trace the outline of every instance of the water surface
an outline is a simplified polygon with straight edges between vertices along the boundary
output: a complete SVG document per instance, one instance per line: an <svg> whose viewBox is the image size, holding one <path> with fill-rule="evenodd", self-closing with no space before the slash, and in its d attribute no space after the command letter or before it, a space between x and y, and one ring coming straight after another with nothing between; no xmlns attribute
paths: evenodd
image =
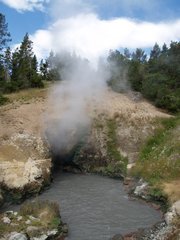
<svg viewBox="0 0 180 240"><path fill-rule="evenodd" d="M122 182L119 180L93 175L57 174L50 189L43 193L39 198L42 199L47 199L59 202L60 206L61 214L63 221L67 223L69 227L69 233L68 240L107 240L111 239L113 235L121 233L122 234L137 230L139 228L149 227L161 219L160 213L146 204L136 200L129 200L126 192L125 191Z"/></svg>
<svg viewBox="0 0 180 240"><path fill-rule="evenodd" d="M46 199L59 202L60 206L62 220L68 224L69 230L69 235L67 240L109 240L116 234L123 234L134 231L140 228L150 227L161 219L160 213L146 204L136 200L129 200L125 191L122 182L119 180L93 175L69 174L60 173L55 176L54 181L49 189L42 193L38 198L41 199Z"/></svg>

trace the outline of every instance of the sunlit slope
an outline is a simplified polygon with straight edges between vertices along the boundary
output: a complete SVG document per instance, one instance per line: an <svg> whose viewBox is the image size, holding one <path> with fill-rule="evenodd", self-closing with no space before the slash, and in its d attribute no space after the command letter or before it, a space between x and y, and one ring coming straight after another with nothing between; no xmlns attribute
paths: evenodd
<svg viewBox="0 0 180 240"><path fill-rule="evenodd" d="M174 118L164 119L158 122L159 126L155 133L153 137L149 138L149 139L142 148L139 158L136 163L136 165L133 170L133 174L136 176L140 176L149 182L154 186L160 187L168 196L170 201L175 201L180 199L180 117L176 117Z"/></svg>

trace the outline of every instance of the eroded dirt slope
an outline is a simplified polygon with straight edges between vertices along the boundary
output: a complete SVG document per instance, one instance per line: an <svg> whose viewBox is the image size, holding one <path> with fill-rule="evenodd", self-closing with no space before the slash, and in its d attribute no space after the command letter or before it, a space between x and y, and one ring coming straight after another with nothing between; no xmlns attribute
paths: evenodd
<svg viewBox="0 0 180 240"><path fill-rule="evenodd" d="M58 118L63 112L58 114L50 109L51 105L47 104L48 94L48 89L42 90L30 90L21 92L10 96L12 103L0 107L0 167L1 173L0 177L1 185L7 188L25 188L25 186L33 182L35 189L37 184L40 189L45 177L49 178L51 164L47 154L47 146L44 145L44 133L48 125L46 117L48 114L48 119ZM93 164L99 166L103 164L100 159L104 158L105 164L108 164L107 151L107 131L106 120L111 119L116 120L117 129L116 133L118 141L119 150L124 156L128 156L130 163L135 161L139 147L144 140L154 129L152 122L156 117L167 117L168 115L162 112L140 97L131 92L128 94L119 94L107 89L102 96L100 100L92 99L91 103L87 103L87 114L91 117L93 126L89 135L87 143L89 150L84 152L92 151L88 156L83 155L83 162L87 157L87 163ZM60 102L59 106L63 107L65 103ZM91 148L94 148L94 155ZM98 127L100 123L103 127Z"/></svg>

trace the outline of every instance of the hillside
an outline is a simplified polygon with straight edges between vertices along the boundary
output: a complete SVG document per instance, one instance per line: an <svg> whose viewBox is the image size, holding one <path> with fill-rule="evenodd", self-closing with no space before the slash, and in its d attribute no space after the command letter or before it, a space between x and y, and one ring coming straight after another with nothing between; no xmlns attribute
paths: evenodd
<svg viewBox="0 0 180 240"><path fill-rule="evenodd" d="M128 157L129 163L134 163L137 158L141 145L149 135L153 133L155 128L155 124L154 120L158 117L168 117L170 116L162 112L140 97L131 92L128 94L119 94L108 89L101 98L101 101L92 101L90 105L88 103L87 107L89 114L93 120L91 132L89 136L88 142L93 142L93 146L98 146L97 151L93 157L93 151L85 160L84 156L82 165L87 171L87 168L97 168L109 165L107 164L108 158L104 160L106 164L99 162L101 157L106 158L107 154L107 120L115 120L116 128L115 133L117 137L117 148L123 156ZM0 130L1 154L0 158L1 162L1 169L4 169L4 161L8 164L13 160L14 164L17 161L26 162L30 158L37 160L48 158L47 147L44 148L43 141L46 128L45 114L47 114L48 107L47 100L48 89L37 90L28 90L9 95L10 103L0 108L0 113L1 119ZM51 112L50 119L56 118L55 113ZM16 174L14 171L15 168L10 168L15 179ZM31 138L32 140L30 143L26 144L26 142ZM33 146L37 144L39 142L38 148ZM12 151L12 148L16 148L16 151Z"/></svg>

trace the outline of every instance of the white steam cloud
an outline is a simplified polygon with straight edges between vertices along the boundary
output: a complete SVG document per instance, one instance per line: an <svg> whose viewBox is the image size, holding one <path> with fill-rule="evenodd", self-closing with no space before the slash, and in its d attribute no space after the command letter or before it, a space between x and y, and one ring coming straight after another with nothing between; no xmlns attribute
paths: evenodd
<svg viewBox="0 0 180 240"><path fill-rule="evenodd" d="M50 112L48 112L48 128L47 135L53 149L56 154L62 154L73 149L83 135L90 126L89 105L101 100L101 95L106 87L106 82L109 77L109 73L98 63L101 56L107 56L110 49L127 48L133 49L138 47L147 48L153 46L156 41L159 44L168 43L172 40L176 41L180 39L180 19L170 22L163 22L155 23L132 20L134 19L120 18L105 20L101 19L95 12L95 5L89 4L90 1L74 0L65 0L61 1L53 1L52 10L55 21L48 30L40 30L36 32L32 38L38 58L43 57L47 50L53 50L63 58L63 52L66 51L70 52L72 60L75 53L74 61L60 74L65 82L56 85L51 92L50 99Z"/></svg>
<svg viewBox="0 0 180 240"><path fill-rule="evenodd" d="M46 134L48 138L50 144L55 155L65 155L73 150L73 149L85 136L89 131L91 122L90 121L92 112L94 105L98 103L101 99L101 95L106 87L106 80L108 79L109 75L105 68L104 69L104 64L99 64L99 66L95 69L86 59L82 59L75 56L70 56L71 63L61 71L61 75L64 81L54 86L50 94L50 98L49 102L50 106L47 119L48 120ZM66 56L63 58L67 60Z"/></svg>

